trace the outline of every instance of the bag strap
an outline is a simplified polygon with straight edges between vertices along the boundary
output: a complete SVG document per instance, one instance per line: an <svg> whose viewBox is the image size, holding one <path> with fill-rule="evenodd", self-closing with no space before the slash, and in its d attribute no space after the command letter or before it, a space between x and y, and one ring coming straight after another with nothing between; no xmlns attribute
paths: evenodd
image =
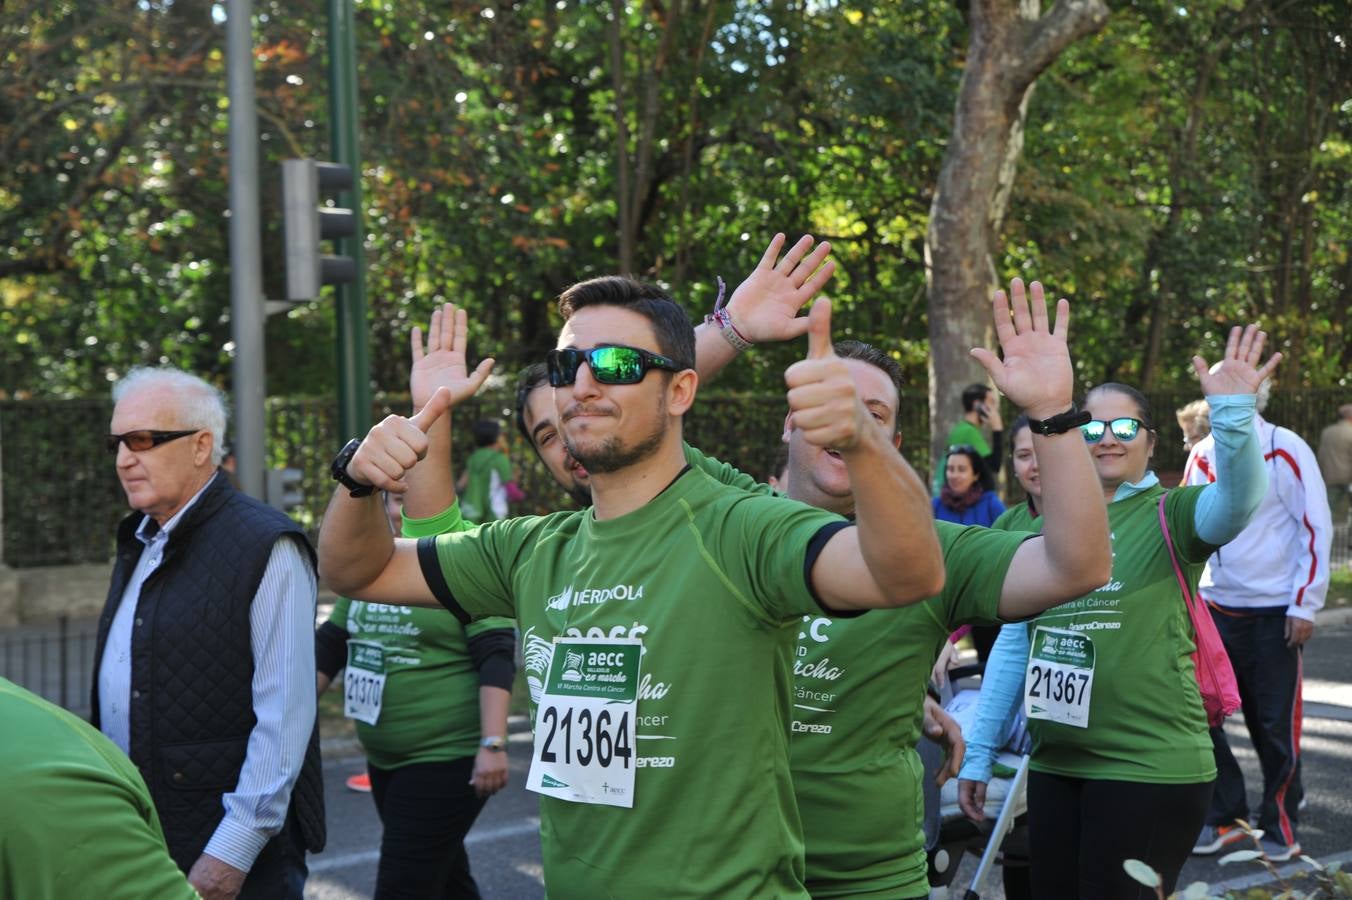
<svg viewBox="0 0 1352 900"><path fill-rule="evenodd" d="M1160 496L1158 507L1158 518L1169 553L1174 572L1190 614L1195 616L1197 602L1194 598L1179 564L1165 514L1167 491Z"/></svg>

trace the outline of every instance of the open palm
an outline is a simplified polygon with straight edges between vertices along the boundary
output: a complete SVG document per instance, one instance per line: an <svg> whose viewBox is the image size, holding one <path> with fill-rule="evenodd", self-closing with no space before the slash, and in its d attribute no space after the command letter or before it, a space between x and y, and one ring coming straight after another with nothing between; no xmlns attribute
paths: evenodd
<svg viewBox="0 0 1352 900"><path fill-rule="evenodd" d="M1271 375L1282 358L1281 352L1274 353L1265 365L1259 366L1266 335L1253 323L1242 329L1237 325L1232 328L1228 337L1224 356L1213 372L1209 371L1206 361L1200 356L1193 356L1193 364L1205 395L1243 394L1255 394L1263 380Z"/></svg>
<svg viewBox="0 0 1352 900"><path fill-rule="evenodd" d="M1011 281L1009 295L1002 291L996 291L992 303L997 337L1004 360L987 348L974 348L971 353L987 370L999 391L1033 418L1041 418L1065 412L1069 407L1073 393L1073 374L1067 344L1069 305L1065 298L1058 301L1054 329L1049 321L1042 285L1035 281L1030 284L1027 297L1022 280L1016 278Z"/></svg>
<svg viewBox="0 0 1352 900"><path fill-rule="evenodd" d="M412 364L410 371L410 392L414 410L421 409L440 386L450 390L452 408L475 394L492 371L494 360L486 357L472 372L467 368L466 355L468 323L466 310L448 302L433 312L428 331L425 350L421 329L415 326L411 333Z"/></svg>

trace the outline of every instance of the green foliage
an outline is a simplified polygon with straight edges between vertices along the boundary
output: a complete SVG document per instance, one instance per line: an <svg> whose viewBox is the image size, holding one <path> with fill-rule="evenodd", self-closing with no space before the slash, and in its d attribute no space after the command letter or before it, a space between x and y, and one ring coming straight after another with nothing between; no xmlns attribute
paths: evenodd
<svg viewBox="0 0 1352 900"><path fill-rule="evenodd" d="M628 252L634 272L666 284L696 319L712 306L716 274L735 285L775 230L830 238L840 269L831 286L839 332L888 347L923 394L926 354L924 234L968 38L957 4L782 0L767 3L415 2L361 0L356 8L372 377L378 389L404 389L407 331L443 299L471 308L474 348L511 372L553 344L552 298L571 281L617 269ZM1347 0L1295 4L1138 0L1119 5L1104 32L1072 46L1034 92L1025 149L998 264L1002 274L1039 277L1075 302L1075 359L1084 383L1110 378L1189 386L1188 357L1216 353L1228 322L1258 317L1289 356L1284 382L1321 386L1347 383L1352 289L1352 67L1346 42ZM224 27L211 3L64 0L0 7L0 293L0 396L104 396L109 380L134 364L174 363L226 384L230 363ZM290 155L329 156L323 5L255 3L256 72L263 179L265 289L280 294L277 162ZM321 393L335 380L332 305L323 300L268 321L269 393ZM762 348L724 377L735 389L778 392L782 369L798 348ZM1149 350L1152 324L1163 334L1156 353Z"/></svg>

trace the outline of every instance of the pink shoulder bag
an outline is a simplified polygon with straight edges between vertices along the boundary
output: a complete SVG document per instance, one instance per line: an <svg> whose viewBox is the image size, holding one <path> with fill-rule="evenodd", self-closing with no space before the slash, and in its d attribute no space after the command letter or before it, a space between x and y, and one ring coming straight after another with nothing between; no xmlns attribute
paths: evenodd
<svg viewBox="0 0 1352 900"><path fill-rule="evenodd" d="M1178 561L1165 515L1165 495L1161 495L1158 507L1159 520L1175 573L1193 624L1196 648L1192 655L1196 676L1209 726L1216 727L1222 725L1226 717L1239 709L1241 704L1236 678L1226 650L1211 615L1200 598L1194 596Z"/></svg>

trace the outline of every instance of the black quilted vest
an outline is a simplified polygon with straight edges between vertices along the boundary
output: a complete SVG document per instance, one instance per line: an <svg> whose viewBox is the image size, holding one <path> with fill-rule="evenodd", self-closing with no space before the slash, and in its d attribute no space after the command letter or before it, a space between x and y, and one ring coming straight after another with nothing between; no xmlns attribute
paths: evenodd
<svg viewBox="0 0 1352 900"><path fill-rule="evenodd" d="M314 565L314 552L298 526L284 514L235 490L220 470L174 529L159 567L142 586L132 632L130 755L149 787L174 861L186 872L198 858L224 815L221 797L235 788L255 722L251 691L253 667L249 618L251 605L276 539L294 535ZM144 546L134 535L144 516L135 512L120 523L115 567L98 630L92 693L92 723L99 727L98 673L112 621ZM322 779L316 723L291 800L289 815L296 818L305 848L317 853L326 843ZM274 840L290 840L294 830L285 828Z"/></svg>

